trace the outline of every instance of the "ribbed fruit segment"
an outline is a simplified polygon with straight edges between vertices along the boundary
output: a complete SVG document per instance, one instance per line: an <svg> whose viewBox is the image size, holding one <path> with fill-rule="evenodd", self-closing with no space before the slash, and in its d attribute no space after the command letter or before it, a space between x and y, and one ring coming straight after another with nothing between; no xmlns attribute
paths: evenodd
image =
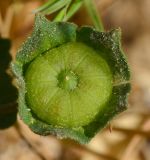
<svg viewBox="0 0 150 160"><path fill-rule="evenodd" d="M84 126L88 124L95 119L96 115L101 111L109 99L112 92L112 75L109 67L104 59L96 51L82 43L71 42L50 50L33 60L27 69L25 74L27 102L32 111L37 117L43 121L53 125L59 126L74 127Z"/></svg>

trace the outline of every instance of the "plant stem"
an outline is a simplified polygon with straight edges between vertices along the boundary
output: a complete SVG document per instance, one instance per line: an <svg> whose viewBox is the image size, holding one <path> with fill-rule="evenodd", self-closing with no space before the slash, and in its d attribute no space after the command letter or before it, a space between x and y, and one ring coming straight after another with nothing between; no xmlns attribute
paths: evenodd
<svg viewBox="0 0 150 160"><path fill-rule="evenodd" d="M104 31L104 29L102 21L99 15L96 7L93 1L94 0L73 0L73 2L72 4L72 0L50 0L42 6L35 10L34 13L41 12L44 14L51 14L59 10L61 10L60 11L54 19L53 21L67 21L79 10L83 3L84 2L88 12L93 22L96 29L100 31ZM71 6L69 5L71 4ZM70 8L68 7L70 6ZM67 9L69 8L69 10ZM67 11L68 10L68 13Z"/></svg>
<svg viewBox="0 0 150 160"><path fill-rule="evenodd" d="M56 0L49 0L49 1L40 7L34 10L33 13L41 12L45 10L55 3L56 2L58 1Z"/></svg>
<svg viewBox="0 0 150 160"><path fill-rule="evenodd" d="M67 10L71 2L71 0L70 1L61 11L60 11L54 19L53 21L63 21L64 17L66 16Z"/></svg>
<svg viewBox="0 0 150 160"><path fill-rule="evenodd" d="M85 5L90 16L94 24L95 28L99 30L100 31L104 31L104 29L102 21L99 15L96 7L93 1L94 0L84 0L85 4Z"/></svg>
<svg viewBox="0 0 150 160"><path fill-rule="evenodd" d="M79 10L83 3L83 0L75 0L72 4L71 3L73 1L70 0L70 1L57 15L54 19L53 21L67 21ZM71 6L69 5L71 4ZM69 10L67 9L69 8ZM68 13L67 11L68 10Z"/></svg>
<svg viewBox="0 0 150 160"><path fill-rule="evenodd" d="M83 0L75 0L75 2L71 5L69 10L65 17L64 16L64 21L67 21L79 10L83 3Z"/></svg>
<svg viewBox="0 0 150 160"><path fill-rule="evenodd" d="M46 15L51 14L61 9L70 3L71 0L54 0L50 1L45 4L39 8L34 11L34 13L41 12Z"/></svg>

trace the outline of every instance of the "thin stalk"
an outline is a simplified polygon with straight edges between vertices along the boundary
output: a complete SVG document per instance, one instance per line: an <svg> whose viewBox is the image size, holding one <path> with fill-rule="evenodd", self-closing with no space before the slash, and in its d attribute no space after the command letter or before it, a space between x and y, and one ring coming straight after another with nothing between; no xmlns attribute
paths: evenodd
<svg viewBox="0 0 150 160"><path fill-rule="evenodd" d="M63 21L64 17L66 16L67 10L70 4L71 3L71 0L70 1L70 3L67 4L57 15L54 19L53 21Z"/></svg>
<svg viewBox="0 0 150 160"><path fill-rule="evenodd" d="M53 21L56 21L54 22L58 21L62 21L66 13L66 7L64 7L57 15L54 19Z"/></svg>
<svg viewBox="0 0 150 160"><path fill-rule="evenodd" d="M75 2L70 6L69 10L63 20L63 21L67 21L79 10L83 3L83 0L75 0Z"/></svg>
<svg viewBox="0 0 150 160"><path fill-rule="evenodd" d="M69 4L68 2L68 6L67 4L66 7L65 7L61 10L53 21L67 21L79 10L83 3L83 0L75 0L72 4L71 3L71 0ZM70 6L70 4L71 4L72 5ZM69 10L67 9L69 8ZM68 13L67 11L68 10Z"/></svg>
<svg viewBox="0 0 150 160"><path fill-rule="evenodd" d="M51 4L46 6L41 9L38 9L34 11L34 13L39 12L40 12L46 15L51 14L61 9L70 3L71 0L51 0L54 2L52 3Z"/></svg>
<svg viewBox="0 0 150 160"><path fill-rule="evenodd" d="M41 12L45 10L55 3L56 2L59 0L49 0L49 1L40 7L34 10L33 13Z"/></svg>
<svg viewBox="0 0 150 160"><path fill-rule="evenodd" d="M90 16L96 29L100 31L104 31L104 29L102 21L98 13L98 11L96 7L94 2L92 1L94 0L84 0L85 5Z"/></svg>

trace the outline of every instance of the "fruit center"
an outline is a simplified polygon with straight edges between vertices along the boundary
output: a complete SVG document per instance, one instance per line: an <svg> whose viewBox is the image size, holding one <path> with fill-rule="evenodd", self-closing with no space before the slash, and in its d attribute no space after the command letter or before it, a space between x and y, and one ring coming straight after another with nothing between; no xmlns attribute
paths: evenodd
<svg viewBox="0 0 150 160"><path fill-rule="evenodd" d="M58 75L58 79L57 77L58 83L58 87L69 91L73 90L77 87L78 83L78 77L73 71L69 70L62 70Z"/></svg>

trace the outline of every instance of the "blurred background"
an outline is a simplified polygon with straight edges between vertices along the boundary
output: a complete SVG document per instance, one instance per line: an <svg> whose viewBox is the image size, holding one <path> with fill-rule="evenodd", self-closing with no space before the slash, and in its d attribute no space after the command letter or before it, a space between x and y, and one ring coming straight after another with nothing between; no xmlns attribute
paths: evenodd
<svg viewBox="0 0 150 160"><path fill-rule="evenodd" d="M70 140L59 140L52 136L42 137L31 132L26 125L24 125L18 116L18 122L14 126L4 130L0 130L0 160L150 160L150 0L96 0L95 2L103 21L106 30L120 27L122 30L122 44L125 52L128 58L132 74L132 89L129 100L128 110L116 117L111 122L111 124L93 138L90 143L86 145L82 145ZM44 0L0 0L0 26L1 36L12 40L11 54L14 60L16 51L21 44L31 32L32 30L34 18L34 14L32 14L32 10L44 3ZM80 10L71 20L78 24L79 26L85 24L92 24L83 6Z"/></svg>

